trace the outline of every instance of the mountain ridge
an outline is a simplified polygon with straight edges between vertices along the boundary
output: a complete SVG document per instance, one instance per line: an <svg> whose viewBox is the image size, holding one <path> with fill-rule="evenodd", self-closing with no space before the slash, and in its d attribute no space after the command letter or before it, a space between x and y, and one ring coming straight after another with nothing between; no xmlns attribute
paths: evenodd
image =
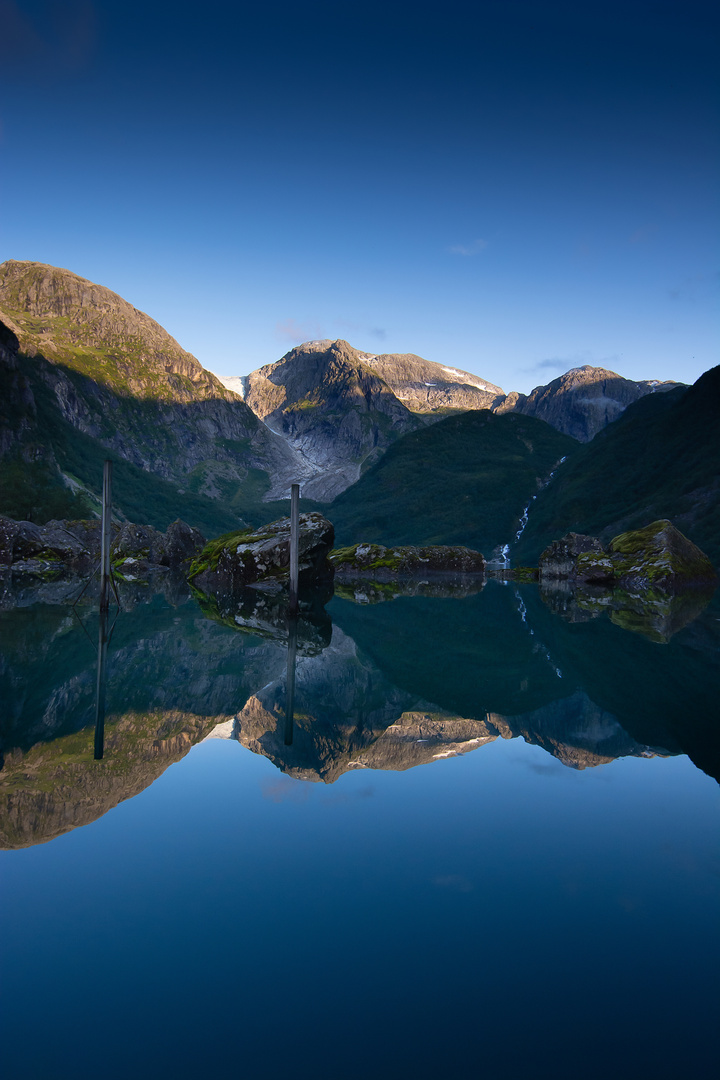
<svg viewBox="0 0 720 1080"><path fill-rule="evenodd" d="M363 466L373 454L378 455L400 436L416 429L421 424L396 396L386 382L365 361L362 355L341 338L334 342L320 341L306 343L291 350L274 364L266 365L246 377L245 400L257 417L271 429L282 436L315 474L303 484L303 494L327 502L357 480Z"/></svg>
<svg viewBox="0 0 720 1080"><path fill-rule="evenodd" d="M491 415L524 415L586 442L637 400L683 384L629 381L603 368L579 367L526 395L510 392L467 372L408 353L373 355L343 341L317 340L294 347L279 360L241 378L222 381L179 345L157 322L112 291L68 270L28 261L9 260L0 265L0 316L7 328L0 344L0 379L2 386L0 449L15 494L27 478L48 496L53 484L65 490L67 507L54 506L50 516L68 516L73 510L69 492L97 494L99 483L89 461L109 454L135 468L133 483L149 498L148 522L163 528L178 515L210 533L279 516L280 508L268 504L287 497L291 481L300 483L307 510L336 499L374 466L392 445L449 417L489 410ZM142 499L135 498L125 511L137 521ZM207 500L188 514L182 500ZM167 508L153 517L156 502ZM36 512L31 498L23 512Z"/></svg>
<svg viewBox="0 0 720 1080"><path fill-rule="evenodd" d="M293 449L258 420L251 409L173 340L156 322L110 291L68 271L35 263L11 261L0 265L0 318L5 326L0 344L0 380L2 384L0 452L5 459L4 476L20 487L24 475L33 487L33 472L43 471L43 488L72 487L98 492L97 469L91 461L113 456L141 471L134 476L142 489L141 474L155 477L166 485L161 494L154 480L146 490L176 503L170 520L184 514L183 500L206 499L192 524L219 532L262 514L259 507L274 483L288 487L299 468ZM152 518L154 506L149 506L146 521L163 526L164 519Z"/></svg>

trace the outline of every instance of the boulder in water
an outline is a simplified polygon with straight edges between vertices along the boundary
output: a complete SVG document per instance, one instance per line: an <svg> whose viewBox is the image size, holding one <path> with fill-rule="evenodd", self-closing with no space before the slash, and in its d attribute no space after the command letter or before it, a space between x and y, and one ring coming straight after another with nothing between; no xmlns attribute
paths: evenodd
<svg viewBox="0 0 720 1080"><path fill-rule="evenodd" d="M224 535L208 543L191 564L188 579L196 590L210 595L235 594L248 587L278 593L289 586L290 536L290 518L284 518L254 530L249 529ZM331 523L319 513L306 513L299 516L299 583L302 588L317 586L332 579L333 569L327 558L334 540L334 529Z"/></svg>

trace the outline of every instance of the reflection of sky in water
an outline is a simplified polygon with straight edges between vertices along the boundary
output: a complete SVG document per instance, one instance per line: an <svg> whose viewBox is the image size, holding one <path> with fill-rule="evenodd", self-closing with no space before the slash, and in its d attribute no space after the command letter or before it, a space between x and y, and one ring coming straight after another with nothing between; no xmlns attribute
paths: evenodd
<svg viewBox="0 0 720 1080"><path fill-rule="evenodd" d="M601 620L575 624L546 609L534 589L523 590L524 624L511 590L488 586L482 595L451 601L411 598L370 606L331 602L335 631L330 647L297 660L294 744L283 747L285 655L280 644L248 637L196 617L193 607L137 609L116 627L109 662L106 759L92 767L110 770L118 700L147 711L181 709L220 716L224 724L146 787L93 821L51 841L2 855L6 933L2 937L6 1074L57 1078L149 1076L448 1077L711 1076L708 1032L714 1013L720 861L717 839L718 785L673 744L684 730L690 752L707 763L713 755L701 712L714 700L718 673L709 664L718 624L714 607L663 646ZM52 644L26 612L24 655L16 641L18 668L43 654L56 675L40 672L27 702L57 721L62 700L83 712L83 678L92 713L93 659L58 622ZM327 784L309 766L337 748L376 767L346 768ZM588 742L624 755L604 766L579 768ZM530 626L564 668L562 699L552 667L533 648ZM393 757L407 731L409 749L426 763L399 772ZM397 721L413 704L424 703L415 724L445 724L443 737ZM470 750L467 724L491 723L503 737L483 738ZM671 750L672 757L637 757L648 744ZM9 651L7 614L0 627Z"/></svg>

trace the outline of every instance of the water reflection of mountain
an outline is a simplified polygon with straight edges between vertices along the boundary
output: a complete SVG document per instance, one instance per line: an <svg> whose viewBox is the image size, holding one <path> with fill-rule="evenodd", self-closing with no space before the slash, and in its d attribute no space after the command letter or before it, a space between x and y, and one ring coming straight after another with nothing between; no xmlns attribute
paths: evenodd
<svg viewBox="0 0 720 1080"><path fill-rule="evenodd" d="M348 633L394 685L409 688L446 710L467 716L493 712L518 719L581 692L604 713L610 715L639 747L656 747L673 754L687 753L698 766L717 778L720 774L720 735L716 721L720 676L720 595L716 596L695 620L665 644L659 644L642 635L632 634L605 618L576 622L566 621L547 608L534 586L518 589L491 581L481 596L455 601L415 599L409 614L405 599L363 610L334 600L330 608L334 621Z"/></svg>
<svg viewBox="0 0 720 1080"><path fill-rule="evenodd" d="M0 690L3 706L0 734L5 760L0 776L0 838L4 847L38 843L94 819L144 788L210 732L234 738L296 778L332 782L347 770L405 769L476 749L498 737L525 737L570 767L585 768L630 755L687 753L703 769L718 776L718 742L714 724L720 622L716 603L665 646L628 633L604 619L569 623L548 609L533 586L520 591L492 582L481 594L455 599L401 597L389 603L361 606L338 598L331 603L332 638L310 625L301 633L296 663L293 738L287 745L287 634L283 619L246 611L239 619L245 633L206 618L192 600L171 608L160 595L122 615L115 628L108 663L105 759L92 761L96 622L87 617L88 637L65 607L36 606L0 614Z"/></svg>

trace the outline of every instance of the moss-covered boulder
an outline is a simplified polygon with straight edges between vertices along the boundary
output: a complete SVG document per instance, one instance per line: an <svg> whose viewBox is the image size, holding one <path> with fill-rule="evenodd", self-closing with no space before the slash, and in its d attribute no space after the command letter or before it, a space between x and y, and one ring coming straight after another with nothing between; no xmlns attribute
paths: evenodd
<svg viewBox="0 0 720 1080"><path fill-rule="evenodd" d="M715 571L708 557L667 519L661 519L642 528L618 535L609 543L609 557L612 563L615 578L622 587L629 589L654 589L664 591L672 591L687 585L710 584L717 580Z"/></svg>
<svg viewBox="0 0 720 1080"><path fill-rule="evenodd" d="M0 517L0 566L10 567L14 575L25 575L45 579L51 571L54 576L73 575L87 576L100 562L101 526L100 520L52 520L43 525ZM177 519L163 533L149 526L126 522L121 525L112 522L111 558L116 574L123 575L132 568L133 576L153 568L164 567L176 568L199 552L206 542L199 531Z"/></svg>
<svg viewBox="0 0 720 1080"><path fill-rule="evenodd" d="M208 543L191 564L188 579L196 590L208 595L235 594L248 587L278 592L289 586L290 518L284 518L254 530L250 529L226 534ZM305 513L299 517L299 583L301 588L312 587L332 577L333 569L327 558L334 540L333 525L319 513Z"/></svg>
<svg viewBox="0 0 720 1080"><path fill-rule="evenodd" d="M388 547L376 544L362 543L334 550L329 557L339 579L366 576L389 580L396 576L415 577L438 573L451 574L483 574L485 570L485 560L479 552L461 546L432 546L418 547L410 546Z"/></svg>
<svg viewBox="0 0 720 1080"><path fill-rule="evenodd" d="M143 576L153 569L164 568L178 569L201 552L206 542L201 533L180 520L175 520L164 534L150 526L125 523L114 537L111 547L111 556L115 572L131 580Z"/></svg>
<svg viewBox="0 0 720 1080"><path fill-rule="evenodd" d="M574 533L569 534L545 548L539 560L540 581L548 585L555 581L568 581L572 583L606 585L633 591L653 590L660 593L670 593L687 586L708 585L717 582L716 573L708 557L667 519L661 519L642 528L615 536L605 551L597 538Z"/></svg>
<svg viewBox="0 0 720 1080"><path fill-rule="evenodd" d="M609 580L613 577L612 570L600 541L595 537L571 532L560 539L551 543L542 553L539 560L539 575L542 580L554 579L559 580L569 579L590 582Z"/></svg>

